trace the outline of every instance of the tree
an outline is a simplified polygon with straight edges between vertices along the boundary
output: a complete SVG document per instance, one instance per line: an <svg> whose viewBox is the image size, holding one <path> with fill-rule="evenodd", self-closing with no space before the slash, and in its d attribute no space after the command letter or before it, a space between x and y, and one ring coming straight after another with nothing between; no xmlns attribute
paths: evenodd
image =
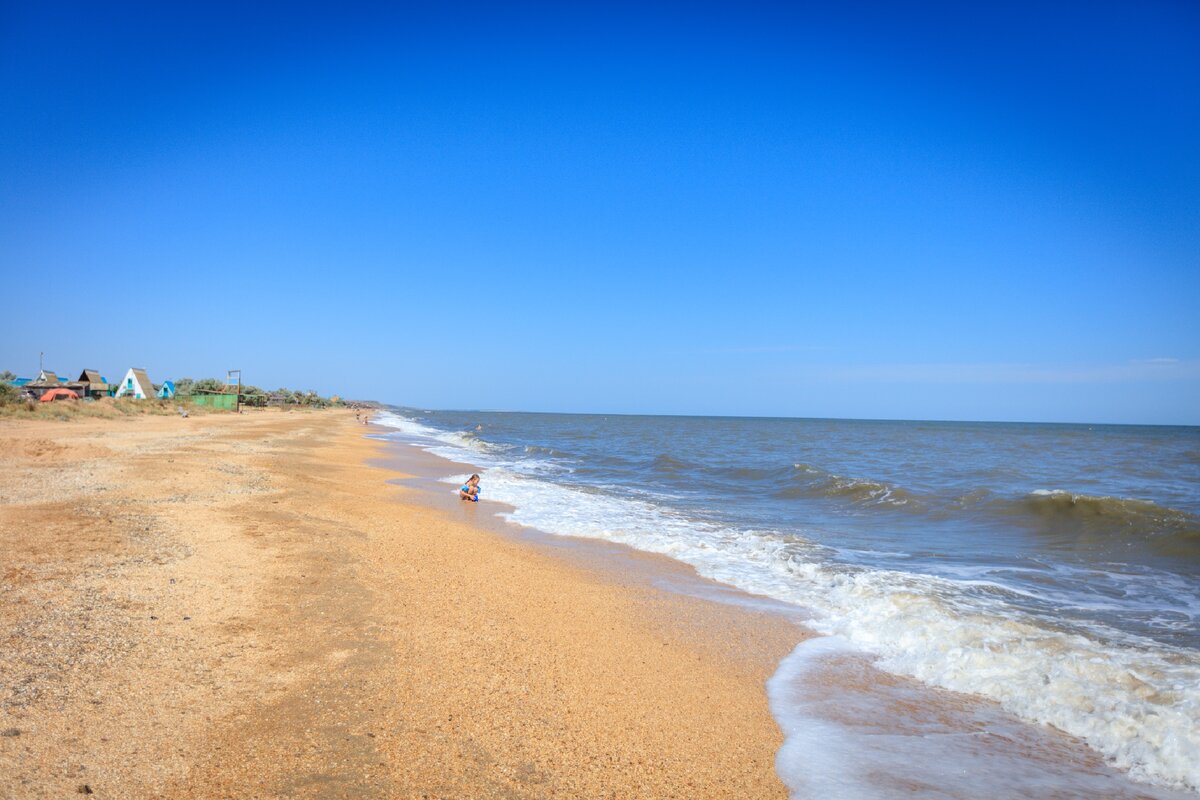
<svg viewBox="0 0 1200 800"><path fill-rule="evenodd" d="M0 381L10 381L14 380L17 376L9 370L5 370L0 373Z"/></svg>
<svg viewBox="0 0 1200 800"><path fill-rule="evenodd" d="M176 394L186 396L192 394L193 389L195 382L191 377L183 377L175 380Z"/></svg>

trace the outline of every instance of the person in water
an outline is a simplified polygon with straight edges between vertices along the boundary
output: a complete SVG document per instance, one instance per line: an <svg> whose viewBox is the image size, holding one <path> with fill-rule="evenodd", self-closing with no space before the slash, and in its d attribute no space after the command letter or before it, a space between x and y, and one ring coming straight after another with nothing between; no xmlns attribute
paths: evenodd
<svg viewBox="0 0 1200 800"><path fill-rule="evenodd" d="M478 502L481 489L479 485L480 477L478 474L473 474L466 483L461 486L458 493L461 500Z"/></svg>

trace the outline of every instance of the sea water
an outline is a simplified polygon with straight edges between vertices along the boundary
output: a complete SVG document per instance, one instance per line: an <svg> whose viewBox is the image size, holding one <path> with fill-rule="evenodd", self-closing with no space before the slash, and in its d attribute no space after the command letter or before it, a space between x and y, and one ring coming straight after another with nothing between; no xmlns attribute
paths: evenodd
<svg viewBox="0 0 1200 800"><path fill-rule="evenodd" d="M829 795L813 782L821 762L837 777L840 796L879 796L849 763L865 756L909 768L925 759L929 771L949 758L971 765L979 792L1021 770L984 746L923 732L895 748L891 738L829 721L795 687L826 658L848 653L915 682L989 699L1000 715L1053 726L1082 740L1155 797L1200 790L1200 428L1120 426L534 414L393 409L376 417L400 441L484 470L484 498L509 504L509 520L555 534L611 540L685 561L706 577L796 606L824 638L800 645L771 683L772 708L789 738L779 758L779 772L797 797ZM1043 775L1036 786L1011 784L1013 797L1031 790L1057 796L1123 794L1084 776L1065 781ZM999 715L985 726L995 740L1006 740Z"/></svg>

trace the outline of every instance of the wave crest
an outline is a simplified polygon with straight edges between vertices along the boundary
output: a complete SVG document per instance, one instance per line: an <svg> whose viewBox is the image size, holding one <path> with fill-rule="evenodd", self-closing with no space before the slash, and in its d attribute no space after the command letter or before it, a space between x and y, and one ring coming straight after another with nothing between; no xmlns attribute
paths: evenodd
<svg viewBox="0 0 1200 800"><path fill-rule="evenodd" d="M1150 500L1080 494L1059 490L1035 490L1020 501L1017 506L1036 523L1050 532L1078 539L1086 536L1093 545L1099 540L1115 547L1147 544L1160 554L1200 560L1200 518L1179 510L1159 505Z"/></svg>
<svg viewBox="0 0 1200 800"><path fill-rule="evenodd" d="M660 454L655 457L651 463L651 469L655 472L665 474L675 474L685 472L694 469L694 466L683 461L666 454Z"/></svg>
<svg viewBox="0 0 1200 800"><path fill-rule="evenodd" d="M777 498L784 499L832 498L847 500L857 505L916 506L918 498L912 493L902 488L881 481L836 475L802 464L793 465L788 485L772 494Z"/></svg>

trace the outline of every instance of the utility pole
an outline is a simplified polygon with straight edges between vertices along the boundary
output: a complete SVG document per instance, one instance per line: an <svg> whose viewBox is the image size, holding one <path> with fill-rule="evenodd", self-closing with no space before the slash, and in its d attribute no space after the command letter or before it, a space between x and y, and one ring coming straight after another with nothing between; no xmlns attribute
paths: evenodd
<svg viewBox="0 0 1200 800"><path fill-rule="evenodd" d="M44 357L44 352L39 352L39 376L44 370L44 365L43 361Z"/></svg>

